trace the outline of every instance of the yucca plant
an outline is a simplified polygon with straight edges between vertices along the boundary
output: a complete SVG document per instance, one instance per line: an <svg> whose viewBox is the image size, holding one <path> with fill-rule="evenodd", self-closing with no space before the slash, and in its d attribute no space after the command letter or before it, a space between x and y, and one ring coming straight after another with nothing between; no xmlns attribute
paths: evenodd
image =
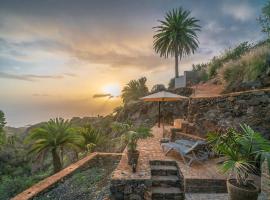
<svg viewBox="0 0 270 200"><path fill-rule="evenodd" d="M270 142L263 138L261 134L253 130L250 126L244 124L240 126L242 131L238 131L233 128L228 129L224 134L216 133L209 133L207 138L209 142L212 146L214 152L218 154L226 157L225 161L220 167L221 171L225 173L229 172L231 175L235 175L236 185L242 188L248 188L250 183L248 180L249 175L252 174L258 173L260 164L266 160L270 167Z"/></svg>

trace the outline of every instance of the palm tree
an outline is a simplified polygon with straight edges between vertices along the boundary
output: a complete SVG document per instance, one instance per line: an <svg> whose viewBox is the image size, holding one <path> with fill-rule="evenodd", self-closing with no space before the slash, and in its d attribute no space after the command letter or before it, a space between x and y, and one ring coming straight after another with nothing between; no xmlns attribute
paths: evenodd
<svg viewBox="0 0 270 200"><path fill-rule="evenodd" d="M132 80L123 88L122 93L122 97L123 101L125 104L133 100L137 100L141 97L145 96L148 92L148 89L146 85L146 81L147 81L146 77L143 77L137 80Z"/></svg>
<svg viewBox="0 0 270 200"><path fill-rule="evenodd" d="M91 124L87 124L82 128L80 128L79 132L83 138L84 140L83 144L82 145L82 150L83 148L85 152L90 152L98 145L104 142L105 141L105 137L102 134L99 129L96 129L91 126Z"/></svg>
<svg viewBox="0 0 270 200"><path fill-rule="evenodd" d="M153 28L156 29L156 34L153 36L154 40L154 50L162 57L164 56L166 58L169 56L175 57L175 78L179 77L178 66L178 58L182 59L183 56L188 55L195 52L198 47L198 43L199 43L197 35L197 31L200 31L200 27L197 23L200 21L190 16L190 11L187 11L180 7L180 8L167 12L164 21L159 20L161 25Z"/></svg>
<svg viewBox="0 0 270 200"><path fill-rule="evenodd" d="M64 148L69 148L75 150L79 150L80 146L82 143L82 139L80 135L75 133L73 128L71 127L71 123L67 120L60 118L55 119L51 119L39 128L34 129L26 138L26 142L31 144L31 149L29 153L34 153L40 156L48 153L49 152L51 153L53 160L54 171L55 173L61 170L64 164L62 163Z"/></svg>

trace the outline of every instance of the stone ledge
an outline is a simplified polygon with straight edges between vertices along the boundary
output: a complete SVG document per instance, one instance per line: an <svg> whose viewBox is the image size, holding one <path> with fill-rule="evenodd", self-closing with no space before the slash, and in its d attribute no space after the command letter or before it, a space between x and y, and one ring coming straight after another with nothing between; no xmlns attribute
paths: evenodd
<svg viewBox="0 0 270 200"><path fill-rule="evenodd" d="M99 152L95 152L78 161L77 162L70 165L64 169L57 173L43 180L24 191L13 198L10 200L27 200L32 198L36 196L45 190L49 188L66 177L74 172L78 169L82 167L89 162L94 159L98 157L115 156L120 156L123 154L121 153L107 153Z"/></svg>

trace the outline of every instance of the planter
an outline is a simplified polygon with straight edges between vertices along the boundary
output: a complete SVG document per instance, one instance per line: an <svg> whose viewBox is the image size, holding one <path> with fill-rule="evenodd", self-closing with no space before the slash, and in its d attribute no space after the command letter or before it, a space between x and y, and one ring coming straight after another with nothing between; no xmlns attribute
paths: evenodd
<svg viewBox="0 0 270 200"><path fill-rule="evenodd" d="M134 173L136 171L136 167L138 160L139 155L139 151L137 150L135 151L128 151L127 154L128 160L128 164L132 166L133 170Z"/></svg>
<svg viewBox="0 0 270 200"><path fill-rule="evenodd" d="M228 192L230 199L231 200L258 200L259 188L251 183L248 183L248 187L246 188L244 188L237 186L236 181L235 179L228 179L227 182L227 186Z"/></svg>

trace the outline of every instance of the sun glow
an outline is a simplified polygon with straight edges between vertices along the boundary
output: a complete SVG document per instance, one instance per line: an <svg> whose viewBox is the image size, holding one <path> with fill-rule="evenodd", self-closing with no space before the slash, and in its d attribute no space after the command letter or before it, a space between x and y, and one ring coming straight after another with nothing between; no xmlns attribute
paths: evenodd
<svg viewBox="0 0 270 200"><path fill-rule="evenodd" d="M104 86L103 88L103 92L110 94L114 97L116 97L120 95L121 93L121 89L119 84L115 83L111 84L109 84Z"/></svg>

